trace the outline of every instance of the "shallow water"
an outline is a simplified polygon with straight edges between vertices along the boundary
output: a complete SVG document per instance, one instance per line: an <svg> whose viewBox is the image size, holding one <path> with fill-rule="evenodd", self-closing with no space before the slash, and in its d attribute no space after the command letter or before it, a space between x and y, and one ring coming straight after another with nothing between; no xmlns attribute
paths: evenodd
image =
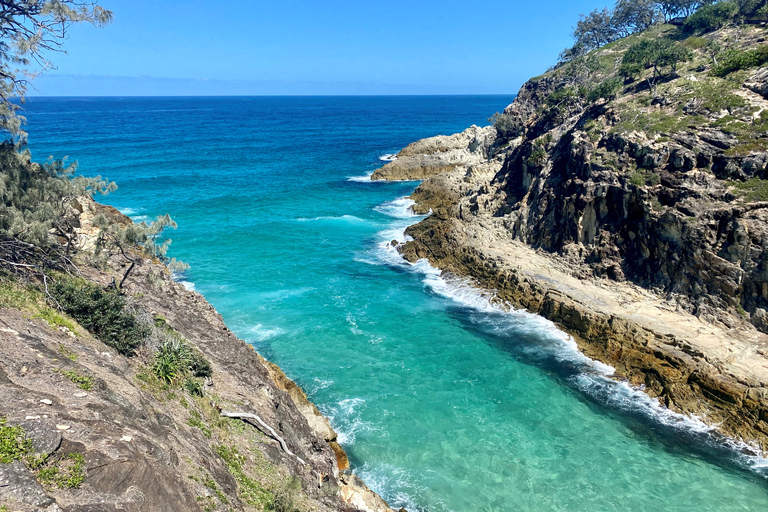
<svg viewBox="0 0 768 512"><path fill-rule="evenodd" d="M219 310L230 327L297 381L334 424L358 474L395 506L414 511L623 511L636 510L765 511L768 507L768 470L714 439L703 424L667 413L642 394L605 377L611 370L580 357L571 340L540 317L491 307L487 299L461 281L443 279L425 264L408 265L386 244L419 218L409 215L407 196L416 183L372 183L366 178L386 155L421 137L458 132L506 107L511 97L484 97L31 99L26 105L32 153L38 161L50 154L78 159L82 174L100 174L118 182L120 190L103 199L140 221L167 212L179 223L170 254L192 265L185 278Z"/></svg>

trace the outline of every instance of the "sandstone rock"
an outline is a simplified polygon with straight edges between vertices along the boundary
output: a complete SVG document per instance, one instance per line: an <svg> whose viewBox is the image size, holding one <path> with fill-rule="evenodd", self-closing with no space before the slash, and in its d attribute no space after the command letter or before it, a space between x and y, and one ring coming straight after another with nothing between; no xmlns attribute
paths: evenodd
<svg viewBox="0 0 768 512"><path fill-rule="evenodd" d="M492 126L481 128L473 126L463 132L450 136L439 136L419 141L408 146L399 153L396 160L388 163L383 167L374 172L371 179L376 180L421 180L460 167L467 167L475 163L481 163L487 159L489 150L495 139L496 130Z"/></svg>

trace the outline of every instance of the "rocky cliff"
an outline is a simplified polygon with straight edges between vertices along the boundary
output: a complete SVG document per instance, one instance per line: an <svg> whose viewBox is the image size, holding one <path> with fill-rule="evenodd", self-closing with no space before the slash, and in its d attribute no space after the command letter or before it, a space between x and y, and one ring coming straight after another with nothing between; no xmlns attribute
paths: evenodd
<svg viewBox="0 0 768 512"><path fill-rule="evenodd" d="M145 348L129 358L106 346L75 321L46 307L35 290L4 279L0 285L0 304L13 307L0 308L0 439L0 504L3 510L59 510L76 512L229 510L328 511L389 511L387 504L349 471L349 463L332 427L295 383L227 329L219 314L202 296L173 281L166 266L142 257L122 289L134 314L184 340L209 362L211 375L201 390L164 382L151 371L152 357ZM127 263L121 258L111 258L101 270L85 265L79 266L80 277L105 286L125 271ZM100 213L124 223L131 222L112 209L84 201L80 235L87 237L97 231L91 222Z"/></svg>
<svg viewBox="0 0 768 512"><path fill-rule="evenodd" d="M710 41L729 50L721 60L760 48L767 30L759 26L731 27L699 37L685 37L678 28L664 24L599 49L582 58L558 66L525 84L514 101L496 121L495 137L480 137L494 128L476 129L451 138L428 139L403 150L407 172L398 175L391 163L373 177L426 178L413 195L420 211L432 210L433 215L406 231L414 239L399 248L407 259L426 258L444 270L471 277L509 303L543 315L573 334L586 354L617 367L617 378L626 378L677 411L700 415L726 433L768 447L768 308L768 128L767 69L748 67L724 74L714 72ZM657 78L653 92L645 78L623 79L617 75L623 54L632 45L643 40L665 40L689 49L690 60ZM447 147L464 161L443 161L436 147ZM423 147L424 157L412 155ZM418 162L426 162L420 176Z"/></svg>

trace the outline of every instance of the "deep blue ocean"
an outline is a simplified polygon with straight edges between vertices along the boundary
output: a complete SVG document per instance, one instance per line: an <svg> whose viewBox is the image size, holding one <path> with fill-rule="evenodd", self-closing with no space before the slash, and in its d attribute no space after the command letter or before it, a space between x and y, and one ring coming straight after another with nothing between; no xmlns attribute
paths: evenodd
<svg viewBox="0 0 768 512"><path fill-rule="evenodd" d="M703 423L667 412L639 391L606 378L610 370L579 355L570 339L545 320L523 312L498 310L483 294L459 280L444 277L424 263L408 265L386 243L403 237L404 227L421 219L410 214L406 197L418 183L373 183L366 177L383 162L379 159L422 137L459 132L472 124L487 124L487 118L511 102L512 96L450 97L71 98L32 98L25 104L32 158L42 162L50 155L78 160L82 175L101 175L117 182L120 190L102 199L140 222L168 212L178 223L169 254L192 266L182 279L216 306L232 330L285 370L331 420L358 474L393 505L413 512L568 511L768 511L767 464L715 440Z"/></svg>

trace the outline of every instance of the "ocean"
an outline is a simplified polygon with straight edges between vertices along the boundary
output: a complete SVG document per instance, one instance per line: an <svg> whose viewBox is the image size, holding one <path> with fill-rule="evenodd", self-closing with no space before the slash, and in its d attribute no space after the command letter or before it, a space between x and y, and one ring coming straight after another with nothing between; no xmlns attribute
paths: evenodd
<svg viewBox="0 0 768 512"><path fill-rule="evenodd" d="M32 98L25 105L32 158L41 162L51 155L79 161L79 173L116 180L119 190L100 199L140 222L168 212L178 223L169 254L191 265L180 279L204 295L222 315L230 328L299 383L335 427L357 473L395 508L433 512L548 511L768 511L768 463L742 454L737 445L719 440L703 423L667 412L641 392L607 378L611 369L580 356L572 340L542 318L520 311L506 311L492 304L487 296L461 280L443 276L424 262L408 265L388 244L419 219L407 210L416 182L372 183L368 177L387 155L422 137L459 132L472 124L481 125L512 101L512 96L456 96L448 97Z"/></svg>

